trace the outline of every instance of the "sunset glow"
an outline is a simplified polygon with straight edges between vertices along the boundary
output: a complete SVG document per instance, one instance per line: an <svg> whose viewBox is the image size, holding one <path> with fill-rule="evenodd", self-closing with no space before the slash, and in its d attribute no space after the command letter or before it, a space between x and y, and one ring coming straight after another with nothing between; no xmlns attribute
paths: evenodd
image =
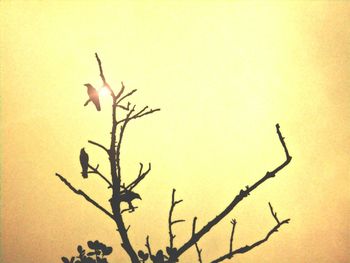
<svg viewBox="0 0 350 263"><path fill-rule="evenodd" d="M198 243L203 252L203 262L210 262L228 249L231 227L230 220L237 219L237 225L233 244L234 249L261 239L274 223L268 206L270 201L280 218L291 218L290 224L284 226L264 244L225 263L311 263L350 262L350 164L349 160L350 138L350 44L350 1L29 1L14 1L2 0L0 6L1 168L1 263L29 263L60 262L61 257L76 254L77 245L92 240L99 240L113 247L110 263L127 263L131 261L120 247L121 242L114 223L110 218L67 188L54 174L59 171L75 187L84 191L105 208L110 211L110 187L94 173L83 179L78 155L84 146L94 167L98 166L105 177L110 180L110 167L105 149L88 143L90 139L109 148L111 136L111 98L101 79L95 51L101 59L106 80L116 95L124 82L125 93L138 89L121 103L136 103L135 113L146 107L162 109L152 115L130 121L121 146L121 169L126 185L139 175L139 163L152 164L151 173L135 190L141 197L134 213L123 213L131 242L138 249L145 249L145 239L149 235L153 251L167 246L169 240L167 225L172 189L176 187L176 197L184 201L174 210L174 218L187 220L175 226L175 246L184 243L191 235L193 218L197 217L198 229L203 226L223 209L246 185L250 186L284 160L284 153L274 127L279 123L293 162L246 198L226 218ZM101 111L91 102L84 106L89 97L84 83L91 83L101 97ZM196 250L192 248L179 261L185 263L197 262ZM127 110L118 106L115 117L121 121Z"/></svg>
<svg viewBox="0 0 350 263"><path fill-rule="evenodd" d="M100 94L98 95L104 97L109 95L111 94L110 91L107 87L101 87L98 92Z"/></svg>

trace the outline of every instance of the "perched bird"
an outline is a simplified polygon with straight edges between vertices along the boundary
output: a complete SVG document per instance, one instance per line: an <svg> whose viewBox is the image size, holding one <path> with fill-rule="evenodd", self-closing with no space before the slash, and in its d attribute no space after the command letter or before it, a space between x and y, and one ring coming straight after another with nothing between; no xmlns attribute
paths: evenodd
<svg viewBox="0 0 350 263"><path fill-rule="evenodd" d="M89 157L87 153L85 151L83 147L80 152L80 163L82 168L82 172L81 173L83 177L84 178L88 178L88 165Z"/></svg>
<svg viewBox="0 0 350 263"><path fill-rule="evenodd" d="M132 204L132 201L136 199L138 199L142 200L139 194L134 192L130 190L127 191L120 195L120 201L128 203L129 207L130 210L133 211L135 210L135 208Z"/></svg>
<svg viewBox="0 0 350 263"><path fill-rule="evenodd" d="M99 95L96 89L90 84L85 84L83 85L87 87L87 91L89 98L85 103L84 106L87 106L90 101L92 101L96 107L96 108L99 112L101 110L99 98Z"/></svg>

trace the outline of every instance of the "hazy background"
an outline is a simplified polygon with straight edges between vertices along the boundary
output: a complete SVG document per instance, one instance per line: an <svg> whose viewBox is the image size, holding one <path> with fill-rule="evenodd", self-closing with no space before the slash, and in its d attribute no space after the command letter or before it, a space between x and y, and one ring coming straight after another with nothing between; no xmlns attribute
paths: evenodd
<svg viewBox="0 0 350 263"><path fill-rule="evenodd" d="M123 177L132 180L137 173L139 162L152 162L153 171L137 189L143 199L135 213L126 216L126 224L130 224L130 238L137 249L144 248L145 238L148 233L154 250L168 241L167 220L173 186L184 201L175 211L175 218L186 218L186 223L175 225L175 246L190 237L192 217L198 216L198 228L221 211L242 188L253 183L285 159L274 126L279 121L293 160L276 178L267 182L239 205L237 209L200 242L205 263L228 251L231 218L238 219L234 248L259 240L275 225L267 204L271 202L281 219L291 218L291 223L283 227L265 244L244 255L238 255L234 262L349 262L350 236L349 183L350 113L350 33L350 2L293 1L288 2L200 1L180 2L170 1L122 2L90 1L0 1L1 47L0 81L1 89L1 169L1 217L2 263L60 262L60 257L75 255L77 245L96 238L114 247L110 262L128 262L112 221L98 210L70 191L53 173L58 172L106 206L109 193L104 183L96 178L83 180L80 174L79 153L81 147L86 147L93 164L99 163L107 174L107 163L102 152L87 143L88 138L108 145L110 126L110 108L108 98L102 99L102 112L97 112L92 105L82 107L87 97L84 83L101 84L94 52L98 52L102 60L107 80L117 90L123 80L128 90L139 89L133 100L141 106L161 107L162 111L131 124L127 131L122 153ZM194 247L183 258L182 262L197 262Z"/></svg>

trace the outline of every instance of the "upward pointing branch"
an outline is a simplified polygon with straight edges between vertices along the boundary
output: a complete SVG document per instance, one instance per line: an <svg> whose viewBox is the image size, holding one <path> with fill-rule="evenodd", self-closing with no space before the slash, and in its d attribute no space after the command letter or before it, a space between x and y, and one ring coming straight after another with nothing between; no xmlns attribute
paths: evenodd
<svg viewBox="0 0 350 263"><path fill-rule="evenodd" d="M170 260L174 261L186 251L191 247L207 233L217 224L233 210L237 205L255 189L263 183L268 179L273 177L281 170L290 163L292 157L290 156L282 135L280 131L280 125L276 123L276 129L280 142L281 143L285 153L286 159L282 164L278 166L271 172L267 172L261 179L254 183L251 187L247 187L245 190L241 190L240 192L224 210L218 215L210 221L196 233L186 242L178 249L176 254Z"/></svg>
<svg viewBox="0 0 350 263"><path fill-rule="evenodd" d="M172 217L175 206L183 201L182 199L180 200L175 200L175 195L176 189L173 189L172 193L172 197L171 206L169 212L168 222L169 234L169 246L171 250L174 246L173 241L176 236L176 235L173 234L172 227L175 224L186 221L182 219L173 221Z"/></svg>

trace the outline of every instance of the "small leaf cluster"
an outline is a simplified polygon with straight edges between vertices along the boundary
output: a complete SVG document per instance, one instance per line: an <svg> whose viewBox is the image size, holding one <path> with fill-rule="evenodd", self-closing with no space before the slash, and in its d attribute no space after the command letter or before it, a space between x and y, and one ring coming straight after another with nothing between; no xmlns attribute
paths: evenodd
<svg viewBox="0 0 350 263"><path fill-rule="evenodd" d="M174 257L177 251L177 248L173 247L174 248L168 247L166 247L166 249L167 255L164 254L163 250L158 250L156 254L154 255L149 255L149 253L147 253L141 250L138 251L138 255L142 262L146 262L149 258L153 263L162 263L167 262L167 259ZM178 261L177 259L176 261Z"/></svg>
<svg viewBox="0 0 350 263"><path fill-rule="evenodd" d="M97 240L93 241L89 241L87 242L88 248L92 251L87 251L80 245L78 245L77 250L79 254L78 256L74 256L69 259L67 257L63 257L61 258L63 262L64 263L108 263L107 259L104 257L111 254L113 250L112 247L107 246L101 242Z"/></svg>

